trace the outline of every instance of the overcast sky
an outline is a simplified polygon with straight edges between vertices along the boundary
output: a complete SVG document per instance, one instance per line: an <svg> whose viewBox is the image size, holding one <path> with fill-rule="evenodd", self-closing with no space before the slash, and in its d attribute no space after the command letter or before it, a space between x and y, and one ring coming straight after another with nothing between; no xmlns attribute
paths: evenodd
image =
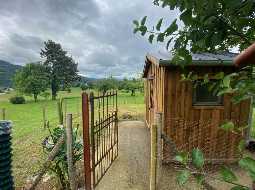
<svg viewBox="0 0 255 190"><path fill-rule="evenodd" d="M0 59L16 64L23 65L26 63L40 60L40 49L43 48L43 41L50 39L59 43L70 53L79 65L79 71L86 76L99 78L111 75L118 77L131 77L142 71L143 67L145 54L148 52L154 52L165 47L163 44L153 45L149 44L146 38L132 34L133 28L132 20L139 19L146 15L149 17L149 22L153 23L160 18L164 17L168 19L168 23L175 19L177 13L169 10L160 8L153 5L152 0L54 0L0 0Z"/></svg>

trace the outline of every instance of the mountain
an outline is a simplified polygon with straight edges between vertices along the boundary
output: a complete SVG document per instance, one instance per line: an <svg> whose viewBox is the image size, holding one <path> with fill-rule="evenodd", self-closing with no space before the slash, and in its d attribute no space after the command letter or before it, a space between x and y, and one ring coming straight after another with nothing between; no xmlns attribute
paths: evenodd
<svg viewBox="0 0 255 190"><path fill-rule="evenodd" d="M85 83L90 83L98 80L100 79L86 77L84 76L79 75L80 79L80 82Z"/></svg>
<svg viewBox="0 0 255 190"><path fill-rule="evenodd" d="M0 61L0 87L11 87L12 85L12 79L15 73L18 69L22 68L22 66L16 65L14 65L8 62L1 60Z"/></svg>

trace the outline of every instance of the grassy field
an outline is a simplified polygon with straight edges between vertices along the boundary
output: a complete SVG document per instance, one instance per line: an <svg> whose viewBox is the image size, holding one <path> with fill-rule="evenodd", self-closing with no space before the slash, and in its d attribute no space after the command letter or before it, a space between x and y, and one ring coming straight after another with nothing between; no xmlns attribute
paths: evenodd
<svg viewBox="0 0 255 190"><path fill-rule="evenodd" d="M15 92L11 92L10 94L0 95L0 108L6 108L6 119L11 120L13 123L13 171L15 179L15 183L16 187L22 187L26 181L27 178L33 176L43 162L45 156L41 147L41 143L45 136L48 135L48 131L43 128L42 109L46 107L47 118L50 122L52 128L58 124L57 101L45 100L39 97L39 101L35 103L31 97L26 97L26 104L16 105L9 103L9 98L15 94ZM120 118L125 112L141 118L144 112L145 107L144 104L143 94L137 92L136 96L132 96L128 93L120 92L118 97L119 113ZM63 92L59 92L59 98L67 98L64 104L66 108L66 113L73 113L75 117L80 116L81 110L81 90L78 88L74 88L71 93ZM75 120L76 124L80 122L80 117Z"/></svg>
<svg viewBox="0 0 255 190"><path fill-rule="evenodd" d="M44 160L45 156L41 147L41 143L45 136L48 135L48 131L43 129L42 110L46 106L47 118L50 121L51 127L55 127L58 122L57 105L57 101L45 100L43 98L39 98L39 100L36 104L31 97L26 97L26 104L20 105L14 105L9 103L9 98L15 94L15 92L11 92L10 94L0 95L0 108L6 108L6 118L12 121L14 126L13 127L13 169L16 187L22 187L28 178L34 175L41 165ZM123 92L119 92L118 101L119 116L120 118L127 113L131 115L134 119L138 118L140 119L144 116L145 108L143 94L137 92L136 96L132 96L128 93ZM73 113L75 118L75 123L80 123L81 105L81 90L78 88L74 88L71 93L63 92L59 92L59 98L66 98L66 103L64 104L66 108L66 113ZM255 120L254 118L253 136L255 138ZM255 117L255 110L254 115Z"/></svg>

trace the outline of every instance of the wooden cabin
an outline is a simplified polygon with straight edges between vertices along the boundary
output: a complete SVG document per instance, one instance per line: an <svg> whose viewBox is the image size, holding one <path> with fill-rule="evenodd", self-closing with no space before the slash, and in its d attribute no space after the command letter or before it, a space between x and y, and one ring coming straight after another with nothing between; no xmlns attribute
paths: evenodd
<svg viewBox="0 0 255 190"><path fill-rule="evenodd" d="M225 162L235 160L239 155L236 147L244 136L245 131L239 134L225 131L219 128L220 125L227 121L232 121L236 126L241 127L247 126L249 122L250 105L250 101L246 100L238 104L234 104L231 100L233 94L227 94L220 96L216 96L203 85L197 85L195 88L193 83L188 81L182 81L181 76L184 72L188 73L191 72L198 75L202 80L205 74L209 74L209 79L213 81L213 76L222 71L225 73L230 73L238 69L233 62L233 58L237 55L232 53L213 54L209 53L192 54L192 63L185 67L185 72L182 67L176 65L171 62L171 57L170 53L166 52L167 53L149 54L146 57L143 76L145 79L146 125L150 128L155 122L155 113L162 113L163 117L163 132L169 141L170 139L179 151L190 151L194 148L199 148L204 152L205 156L208 160L224 161ZM165 138L163 141L163 158L166 162L172 159L171 147Z"/></svg>

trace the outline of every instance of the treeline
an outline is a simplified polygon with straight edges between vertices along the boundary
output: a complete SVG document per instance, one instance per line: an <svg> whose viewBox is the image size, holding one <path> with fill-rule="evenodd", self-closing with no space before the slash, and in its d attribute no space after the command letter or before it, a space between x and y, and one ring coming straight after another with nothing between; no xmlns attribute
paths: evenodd
<svg viewBox="0 0 255 190"><path fill-rule="evenodd" d="M80 84L79 84L82 90L95 89L104 94L105 93L110 90L123 90L130 93L132 95L130 96L135 96L135 93L138 92L143 92L144 87L143 86L143 79L141 78L136 78L128 79L126 78L122 79L122 80L111 77L108 78L95 80L93 81L81 81Z"/></svg>

